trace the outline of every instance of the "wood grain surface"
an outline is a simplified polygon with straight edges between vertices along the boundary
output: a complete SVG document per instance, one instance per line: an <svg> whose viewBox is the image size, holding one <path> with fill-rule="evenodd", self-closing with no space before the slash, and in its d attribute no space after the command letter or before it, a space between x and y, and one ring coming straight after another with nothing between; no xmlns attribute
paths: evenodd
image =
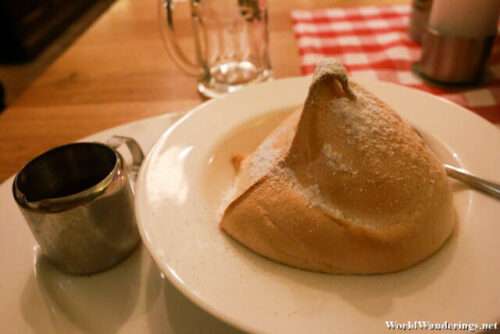
<svg viewBox="0 0 500 334"><path fill-rule="evenodd" d="M110 8L7 109L0 116L0 183L5 180L38 154L55 146L67 143L117 125L143 118L170 112L186 111L203 102L196 92L196 79L181 72L169 58L162 44L158 21L158 2L154 0L117 0ZM292 30L290 15L291 9L306 9L376 4L407 3L410 0L268 0L269 14L270 50L275 79L300 75L299 59ZM188 5L180 3L176 8L175 23L180 43L188 54L194 54Z"/></svg>

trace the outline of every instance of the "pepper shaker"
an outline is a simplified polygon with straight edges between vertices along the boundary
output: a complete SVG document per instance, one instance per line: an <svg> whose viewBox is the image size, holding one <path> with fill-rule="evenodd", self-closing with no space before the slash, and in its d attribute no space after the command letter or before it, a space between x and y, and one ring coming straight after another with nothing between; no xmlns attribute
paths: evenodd
<svg viewBox="0 0 500 334"><path fill-rule="evenodd" d="M443 85L475 85L481 82L484 76L487 62L490 55L497 32L498 19L500 10L500 0L434 0L432 7L428 24L423 34L421 59L414 66L414 70L428 81Z"/></svg>

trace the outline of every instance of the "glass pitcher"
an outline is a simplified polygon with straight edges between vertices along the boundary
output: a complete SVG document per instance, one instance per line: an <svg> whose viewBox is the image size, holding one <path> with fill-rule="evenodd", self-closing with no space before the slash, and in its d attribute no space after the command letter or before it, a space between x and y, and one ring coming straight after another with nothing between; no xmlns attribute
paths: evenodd
<svg viewBox="0 0 500 334"><path fill-rule="evenodd" d="M180 48L175 35L173 20L173 11L174 5L182 1L176 0L160 0L160 22L164 43L168 52L178 67L188 74L198 77L198 90L204 97L211 98L235 91L248 84L266 81L272 78L272 72L268 52L267 8L265 0L189 0L194 33L196 63L191 61Z"/></svg>

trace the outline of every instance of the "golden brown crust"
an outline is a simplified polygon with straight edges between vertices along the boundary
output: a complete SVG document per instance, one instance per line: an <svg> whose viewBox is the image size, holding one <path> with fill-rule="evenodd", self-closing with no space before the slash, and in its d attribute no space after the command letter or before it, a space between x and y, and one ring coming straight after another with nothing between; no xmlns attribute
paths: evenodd
<svg viewBox="0 0 500 334"><path fill-rule="evenodd" d="M243 161L246 157L247 155L239 153L234 153L231 159L232 164L236 171L239 171L241 167L241 165Z"/></svg>
<svg viewBox="0 0 500 334"><path fill-rule="evenodd" d="M281 142L282 154L267 171L256 180L248 181L236 199L226 210L220 224L221 228L251 249L271 259L303 269L333 273L379 273L400 270L421 261L436 251L450 235L454 224L454 218L450 185L441 164L409 125L391 108L358 85L347 82L344 69L328 60L316 73L298 123L295 136L288 136L290 142ZM243 161L240 177L248 173L250 156Z"/></svg>

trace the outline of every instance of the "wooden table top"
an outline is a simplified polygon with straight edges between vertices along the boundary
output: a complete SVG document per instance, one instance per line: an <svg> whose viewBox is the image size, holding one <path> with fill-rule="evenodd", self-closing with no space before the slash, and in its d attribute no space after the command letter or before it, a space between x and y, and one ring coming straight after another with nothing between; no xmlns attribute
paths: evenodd
<svg viewBox="0 0 500 334"><path fill-rule="evenodd" d="M0 182L4 181L35 156L53 147L64 144L123 123L170 112L186 111L203 102L196 90L196 79L181 72L171 61L162 44L158 21L158 1L130 0L117 0L103 16L44 72L0 117ZM275 79L300 75L299 59L292 30L290 15L291 9L306 9L375 4L407 3L411 0L272 0L268 2L269 12L270 53ZM188 54L194 54L187 5L179 4L175 19L180 43Z"/></svg>

